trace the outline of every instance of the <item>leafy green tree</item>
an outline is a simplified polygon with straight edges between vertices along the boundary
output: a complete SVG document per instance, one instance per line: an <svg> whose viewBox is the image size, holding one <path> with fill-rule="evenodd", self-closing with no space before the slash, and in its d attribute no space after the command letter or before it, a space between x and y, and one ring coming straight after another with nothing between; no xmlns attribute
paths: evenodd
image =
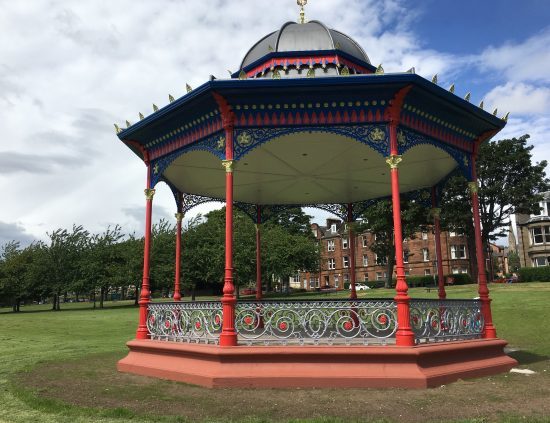
<svg viewBox="0 0 550 423"><path fill-rule="evenodd" d="M541 197L539 193L548 190L549 182L545 175L546 161L532 163L532 145L527 144L530 135L523 135L522 137L488 142L481 145L476 165L479 188L480 215L482 230L482 242L484 246L507 233L510 216L516 213L531 213L538 212ZM442 200L442 223L446 228L467 234L470 258L475 258L475 246L472 222L471 199L466 179L460 175L449 180L444 189ZM476 261L470 259L473 275L477 274Z"/></svg>
<svg viewBox="0 0 550 423"><path fill-rule="evenodd" d="M520 257L517 251L513 250L510 250L508 254L508 262L509 268L511 272L518 272L521 266L520 263Z"/></svg>
<svg viewBox="0 0 550 423"><path fill-rule="evenodd" d="M393 217L392 200L382 200L369 207L363 214L360 219L355 225L354 233L358 233L367 231L374 235L369 245L369 249L375 253L378 258L385 258L379 262L382 263L387 260L387 278L385 282L385 287L390 289L395 263L394 226ZM401 201L401 211L402 233L404 238L414 239L417 232L421 230L425 230L428 223L429 210L424 206L417 202L411 201ZM404 254L408 253L404 250Z"/></svg>
<svg viewBox="0 0 550 423"><path fill-rule="evenodd" d="M60 297L62 293L73 288L82 278L81 256L83 255L88 243L89 233L81 226L73 225L72 232L65 229L58 229L48 234L50 241L50 245L43 249L43 254L40 255L40 266L42 270L42 276L49 293L53 297L52 306L52 310L60 310Z"/></svg>
<svg viewBox="0 0 550 423"><path fill-rule="evenodd" d="M273 277L282 281L285 287L285 291L289 293L289 278L299 270L309 272L314 272L319 270L320 260L320 254L319 245L313 238L311 234L311 228L307 235L297 231L298 233L289 232L287 227L271 225L264 232L262 246L262 262L266 269L269 280Z"/></svg>
<svg viewBox="0 0 550 423"><path fill-rule="evenodd" d="M160 290L164 294L168 294L173 287L174 281L175 245L175 234L176 230L174 224L170 224L167 220L162 219L152 227L151 252L151 258L150 281L152 290Z"/></svg>

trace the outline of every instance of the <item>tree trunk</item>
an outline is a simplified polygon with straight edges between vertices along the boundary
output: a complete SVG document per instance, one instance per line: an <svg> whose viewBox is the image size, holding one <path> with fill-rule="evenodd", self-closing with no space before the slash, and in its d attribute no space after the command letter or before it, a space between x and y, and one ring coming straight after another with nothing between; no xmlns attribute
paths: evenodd
<svg viewBox="0 0 550 423"><path fill-rule="evenodd" d="M467 242L468 248L470 268L472 280L477 283L478 278L477 259L475 244L475 241L472 233L472 236L468 236L467 238ZM451 268L451 272L452 274L452 270Z"/></svg>
<svg viewBox="0 0 550 423"><path fill-rule="evenodd" d="M392 288L393 271L395 264L395 248L394 250L393 248L388 257L387 266L387 277L385 283L385 288L388 289Z"/></svg>
<svg viewBox="0 0 550 423"><path fill-rule="evenodd" d="M75 302L77 302L78 304L79 300L79 294L77 291L75 294Z"/></svg>
<svg viewBox="0 0 550 423"><path fill-rule="evenodd" d="M124 301L125 299L125 287L123 286L120 287L121 297L121 301Z"/></svg>
<svg viewBox="0 0 550 423"><path fill-rule="evenodd" d="M92 292L93 308L94 309L96 309L96 292L95 287Z"/></svg>
<svg viewBox="0 0 550 423"><path fill-rule="evenodd" d="M134 306L138 306L139 296L139 290L137 286L135 288L135 295L134 302Z"/></svg>
<svg viewBox="0 0 550 423"><path fill-rule="evenodd" d="M58 291L56 296L57 300L57 311L60 311L60 305L61 293L62 292Z"/></svg>
<svg viewBox="0 0 550 423"><path fill-rule="evenodd" d="M104 296L105 292L103 285L100 289L100 309L103 309L104 307Z"/></svg>
<svg viewBox="0 0 550 423"><path fill-rule="evenodd" d="M55 311L56 311L56 295L54 292L52 299L52 310Z"/></svg>
<svg viewBox="0 0 550 423"><path fill-rule="evenodd" d="M191 293L191 300L194 302L196 299L196 283L194 283L192 284Z"/></svg>

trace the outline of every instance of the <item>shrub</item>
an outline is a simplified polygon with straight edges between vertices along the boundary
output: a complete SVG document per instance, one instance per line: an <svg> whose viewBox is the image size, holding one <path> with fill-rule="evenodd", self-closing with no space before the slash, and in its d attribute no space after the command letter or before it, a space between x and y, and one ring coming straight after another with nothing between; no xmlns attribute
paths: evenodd
<svg viewBox="0 0 550 423"><path fill-rule="evenodd" d="M349 290L350 284L351 283L347 282L345 283L344 284L344 288L345 290Z"/></svg>
<svg viewBox="0 0 550 423"><path fill-rule="evenodd" d="M385 281L383 280L379 280L381 281L369 281L364 283L371 289L378 288L383 288L385 284Z"/></svg>
<svg viewBox="0 0 550 423"><path fill-rule="evenodd" d="M535 281L546 282L550 282L550 266L543 267L524 267L519 269L519 278L520 282L528 282Z"/></svg>
<svg viewBox="0 0 550 423"><path fill-rule="evenodd" d="M407 283L409 287L419 287L432 286L438 282L434 282L434 278L431 274L426 276L407 276L406 279Z"/></svg>
<svg viewBox="0 0 550 423"><path fill-rule="evenodd" d="M470 275L466 273L461 273L463 274L450 274L445 276L447 282L447 278L451 278L454 280L453 285L461 285L470 284L474 283Z"/></svg>

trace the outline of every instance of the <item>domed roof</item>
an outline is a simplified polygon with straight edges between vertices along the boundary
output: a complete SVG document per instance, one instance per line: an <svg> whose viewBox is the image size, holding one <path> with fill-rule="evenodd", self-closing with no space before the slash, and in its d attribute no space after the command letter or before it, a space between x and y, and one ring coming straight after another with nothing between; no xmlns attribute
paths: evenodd
<svg viewBox="0 0 550 423"><path fill-rule="evenodd" d="M268 54L284 52L317 51L337 50L370 65L370 61L367 55L357 42L341 32L328 28L320 22L314 20L307 23L286 22L279 30L269 34L256 43L248 52L242 61L240 69L245 68Z"/></svg>

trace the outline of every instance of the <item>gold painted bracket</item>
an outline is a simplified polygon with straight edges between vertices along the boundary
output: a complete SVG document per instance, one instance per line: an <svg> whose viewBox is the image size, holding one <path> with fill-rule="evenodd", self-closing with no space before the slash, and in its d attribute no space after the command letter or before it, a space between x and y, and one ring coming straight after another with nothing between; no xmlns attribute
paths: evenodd
<svg viewBox="0 0 550 423"><path fill-rule="evenodd" d="M232 173L234 168L234 161L232 160L222 160L222 165L225 169L227 174L228 173Z"/></svg>
<svg viewBox="0 0 550 423"><path fill-rule="evenodd" d="M398 155L392 155L387 158L386 157L386 162L390 167L392 169L397 169L400 162L401 164L402 160L402 156Z"/></svg>
<svg viewBox="0 0 550 423"><path fill-rule="evenodd" d="M156 189L145 189L144 191L146 199L147 200L152 200L156 191L154 190Z"/></svg>
<svg viewBox="0 0 550 423"><path fill-rule="evenodd" d="M476 181L473 181L468 183L468 187L471 194L478 193L479 189L478 185Z"/></svg>

